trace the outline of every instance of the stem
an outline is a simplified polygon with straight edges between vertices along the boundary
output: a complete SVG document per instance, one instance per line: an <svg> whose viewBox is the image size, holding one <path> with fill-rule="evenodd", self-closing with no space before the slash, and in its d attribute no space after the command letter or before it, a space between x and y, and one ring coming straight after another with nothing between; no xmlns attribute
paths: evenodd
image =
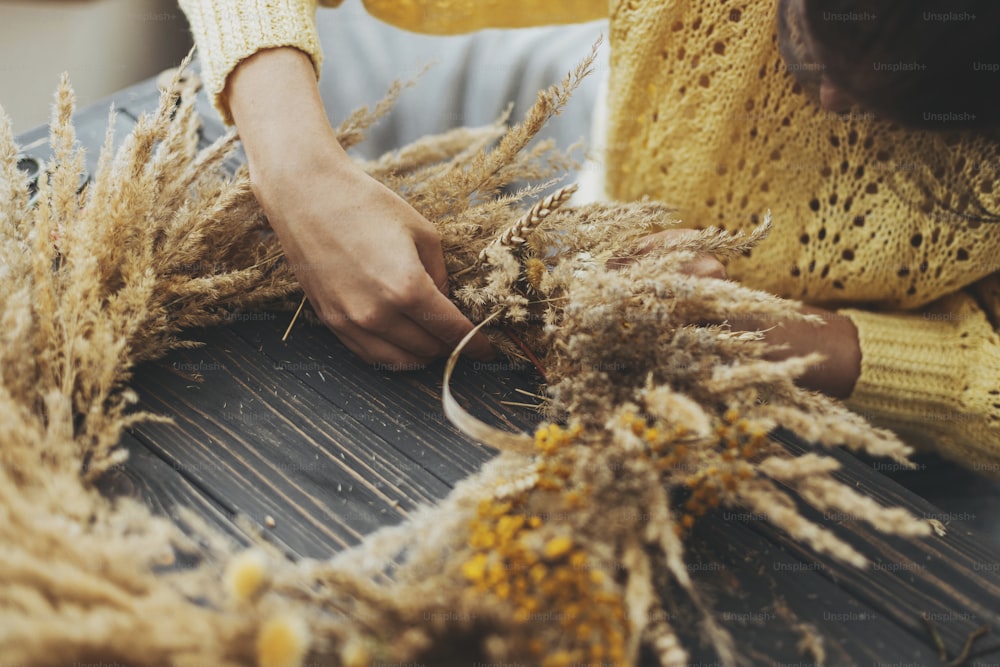
<svg viewBox="0 0 1000 667"><path fill-rule="evenodd" d="M501 326L503 331L521 350L529 360L541 376L546 385L548 382L548 378L544 367L536 356L518 336L516 336L510 328L506 326Z"/></svg>
<svg viewBox="0 0 1000 667"><path fill-rule="evenodd" d="M307 300L307 296L303 296L297 309L285 332L281 339L282 342L286 342L286 341L290 334L292 329L300 314Z"/></svg>

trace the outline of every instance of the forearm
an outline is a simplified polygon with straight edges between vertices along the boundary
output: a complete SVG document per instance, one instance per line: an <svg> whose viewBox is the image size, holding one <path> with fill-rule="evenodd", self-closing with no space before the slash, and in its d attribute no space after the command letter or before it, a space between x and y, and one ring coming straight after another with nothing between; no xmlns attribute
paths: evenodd
<svg viewBox="0 0 1000 667"><path fill-rule="evenodd" d="M396 194L370 177L347 156L328 121L309 56L295 48L265 49L242 61L226 83L230 106L247 154L253 190L280 240L288 265L293 269L318 317L338 334L347 347L364 358L408 367L447 353L473 326L436 286L448 284L439 237L434 227ZM481 333L476 340L476 354L488 359L492 349Z"/></svg>
<svg viewBox="0 0 1000 667"><path fill-rule="evenodd" d="M347 161L347 156L337 143L325 113L310 58L295 48L276 48L260 51L242 62L229 77L226 94L252 170L256 170L262 180L277 174L261 173L279 168L284 161L300 163L313 158L317 152L333 151L331 156Z"/></svg>

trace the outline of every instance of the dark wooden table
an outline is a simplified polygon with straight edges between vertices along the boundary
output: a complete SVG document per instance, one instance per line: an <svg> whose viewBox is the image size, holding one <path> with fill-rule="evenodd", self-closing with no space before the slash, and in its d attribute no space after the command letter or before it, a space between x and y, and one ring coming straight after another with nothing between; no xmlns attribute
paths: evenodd
<svg viewBox="0 0 1000 667"><path fill-rule="evenodd" d="M229 326L190 334L206 347L174 354L138 369L135 382L144 409L172 417L173 424L152 423L139 426L124 440L131 453L128 464L104 481L106 493L138 496L157 511L177 519L177 507L189 508L240 543L248 541L240 526L255 525L290 558L324 557L353 544L377 527L402 521L417 504L434 502L494 454L490 449L468 441L446 422L440 407L441 364L420 372L398 373L359 361L326 330L299 323L287 343L280 342L290 315L258 312L239 314ZM835 452L844 465L840 477L877 500L906 507L917 515L942 521L947 534L920 540L891 539L855 522L803 509L871 559L875 566L862 572L810 552L765 522L728 510L709 515L695 527L688 554L688 565L751 665L813 665L801 646L809 632L824 639L828 665L942 666L923 615L929 618L952 658L958 654L969 633L986 624L994 633L978 641L967 665L1000 665L1000 551L962 520L924 500L881 473L878 463ZM525 400L514 388L536 389L536 378L503 365L463 362L456 373L455 394L476 415L506 429L530 429L539 421L535 413L499 403ZM152 79L113 95L120 138L131 128L140 112L155 108L158 92ZM77 113L79 139L88 149L88 168L93 170L107 124L109 98ZM693 622L680 613L672 621L684 633L694 664L717 665L715 655L699 644ZM46 129L40 128L18 137L27 154L47 158ZM206 144L224 131L202 93L203 139ZM795 450L806 445L779 433L774 435Z"/></svg>

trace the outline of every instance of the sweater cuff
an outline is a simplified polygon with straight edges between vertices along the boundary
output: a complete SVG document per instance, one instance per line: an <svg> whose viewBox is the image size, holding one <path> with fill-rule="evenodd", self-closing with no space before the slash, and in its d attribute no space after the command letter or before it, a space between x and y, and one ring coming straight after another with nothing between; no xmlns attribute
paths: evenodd
<svg viewBox="0 0 1000 667"><path fill-rule="evenodd" d="M1000 460L995 412L996 385L1000 372L1000 346L995 333L983 313L967 294L957 293L939 303L942 308L920 313L876 313L852 309L838 311L850 318L857 328L862 356L860 376L846 405L873 423L894 431L915 447L935 451L968 467L996 475L997 471L982 466L997 467Z"/></svg>
<svg viewBox="0 0 1000 667"><path fill-rule="evenodd" d="M232 119L224 92L228 76L241 61L263 49L281 47L295 47L309 55L319 76L322 57L315 21L317 0L180 0L180 4L188 19L197 45L202 68L201 75L206 89L226 124L232 124Z"/></svg>

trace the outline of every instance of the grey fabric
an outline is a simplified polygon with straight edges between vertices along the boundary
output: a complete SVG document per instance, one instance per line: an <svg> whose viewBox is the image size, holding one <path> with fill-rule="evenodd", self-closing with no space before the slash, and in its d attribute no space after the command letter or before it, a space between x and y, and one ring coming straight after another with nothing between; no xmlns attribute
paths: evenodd
<svg viewBox="0 0 1000 667"><path fill-rule="evenodd" d="M473 126L487 124L496 118L510 101L514 103L513 120L518 120L532 103L538 91L560 80L584 58L600 35L608 33L606 21L560 26L511 30L487 30L461 36L430 36L407 32L381 22L367 14L358 0L350 0L338 9L319 9L317 19L325 59L320 88L330 119L335 125L358 106L378 101L394 79L410 79L428 64L435 63L413 87L405 90L395 110L376 127L365 144L354 150L367 159L426 135L462 125ZM552 120L541 136L554 137L563 148L581 139L588 139L600 81L607 67L608 46L605 38L595 74L587 78L562 115Z"/></svg>

